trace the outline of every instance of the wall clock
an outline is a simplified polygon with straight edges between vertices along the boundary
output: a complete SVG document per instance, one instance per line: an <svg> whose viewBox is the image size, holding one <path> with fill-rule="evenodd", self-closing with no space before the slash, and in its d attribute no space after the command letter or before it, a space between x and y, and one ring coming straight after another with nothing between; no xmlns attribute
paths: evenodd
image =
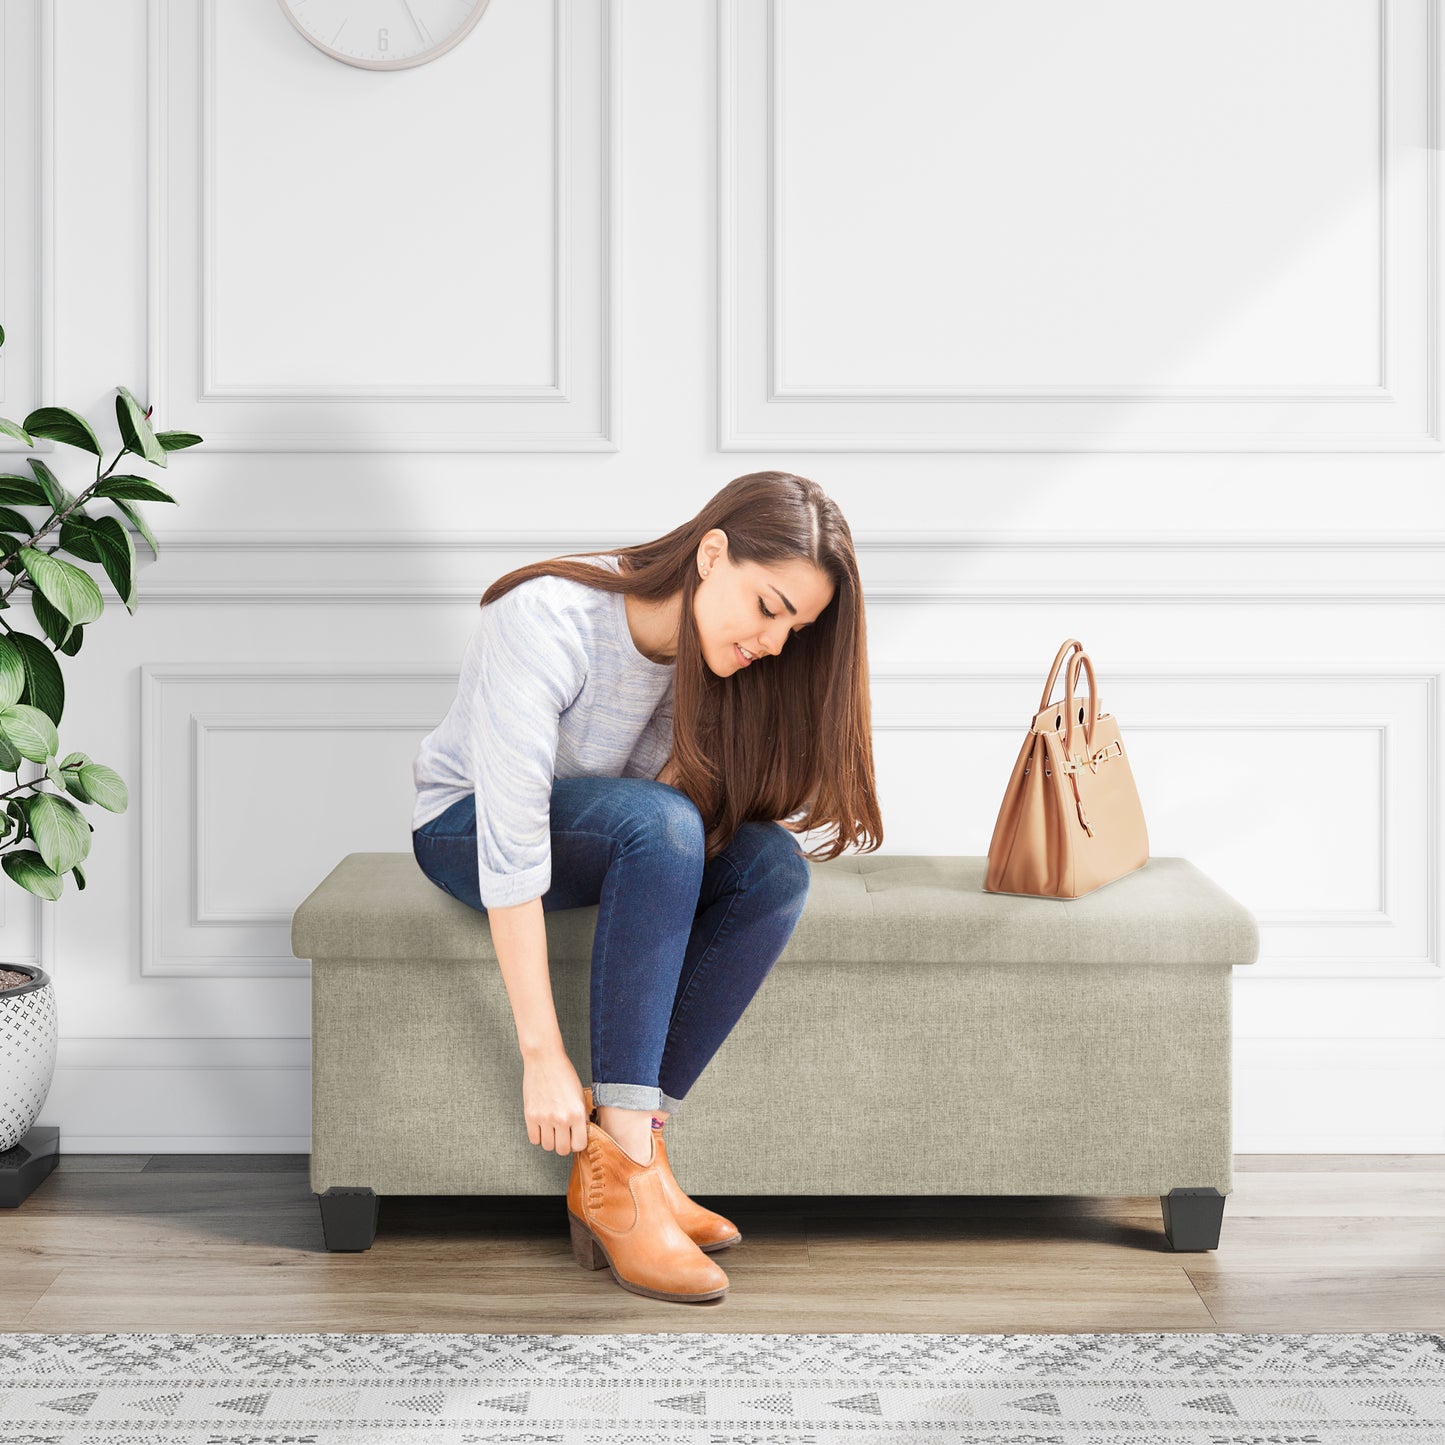
<svg viewBox="0 0 1445 1445"><path fill-rule="evenodd" d="M490 0L277 0L286 15L301 34L326 55L357 67L386 70L415 66L433 60L454 46L478 23Z"/></svg>

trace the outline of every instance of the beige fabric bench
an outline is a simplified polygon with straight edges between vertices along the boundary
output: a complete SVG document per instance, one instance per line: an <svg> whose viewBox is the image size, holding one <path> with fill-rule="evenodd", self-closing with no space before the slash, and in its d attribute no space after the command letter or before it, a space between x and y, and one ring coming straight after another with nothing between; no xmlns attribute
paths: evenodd
<svg viewBox="0 0 1445 1445"><path fill-rule="evenodd" d="M984 893L985 857L847 855L813 866L809 899L793 936L745 1014L668 1125L673 1158L684 1161L690 1195L1160 1195L1165 1231L1175 1250L1215 1249L1231 1184L1231 968L1257 960L1258 930L1253 916L1184 858L1162 857L1081 899L1062 900ZM312 960L312 1190L318 1194L327 1249L358 1250L371 1245L383 1195L538 1195L563 1200L571 1160L529 1143L521 1110L521 1064L509 1002L485 916L436 888L407 853L350 853L295 910L291 938L294 955ZM584 1084L590 1082L588 975L596 906L545 914L553 994L568 1053Z"/></svg>

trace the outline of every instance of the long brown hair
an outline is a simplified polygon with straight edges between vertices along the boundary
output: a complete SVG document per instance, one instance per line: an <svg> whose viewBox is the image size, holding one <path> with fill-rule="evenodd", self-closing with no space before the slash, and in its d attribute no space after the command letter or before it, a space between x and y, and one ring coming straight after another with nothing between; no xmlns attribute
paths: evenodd
<svg viewBox="0 0 1445 1445"><path fill-rule="evenodd" d="M682 596L674 681L673 761L679 776L676 786L696 804L706 825L706 859L717 856L745 820L779 820L807 808L798 828L835 830L805 855L816 862L834 858L849 847L872 852L882 845L883 832L874 776L865 618L857 562L847 521L818 483L786 472L766 471L739 476L722 488L693 518L650 542L598 552L569 554L519 567L494 581L481 597L481 607L534 576L553 575L656 603ZM691 602L700 579L695 558L703 536L715 527L725 531L730 559L768 565L801 558L818 567L834 583L834 596L813 624L792 635L779 655L725 677L716 676L704 661ZM617 554L620 572L568 557L593 557Z"/></svg>

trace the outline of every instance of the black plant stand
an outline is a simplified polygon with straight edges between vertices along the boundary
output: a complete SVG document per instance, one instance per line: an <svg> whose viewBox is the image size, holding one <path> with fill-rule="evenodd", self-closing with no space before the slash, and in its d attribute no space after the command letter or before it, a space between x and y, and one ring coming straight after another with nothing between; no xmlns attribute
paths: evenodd
<svg viewBox="0 0 1445 1445"><path fill-rule="evenodd" d="M58 1159L59 1125L33 1125L14 1147L0 1153L0 1208L17 1208L54 1169Z"/></svg>
<svg viewBox="0 0 1445 1445"><path fill-rule="evenodd" d="M1225 1201L1225 1197L1216 1187L1196 1188L1177 1187L1160 1196L1165 1234L1175 1251L1199 1251L1217 1249L1219 1242Z"/></svg>

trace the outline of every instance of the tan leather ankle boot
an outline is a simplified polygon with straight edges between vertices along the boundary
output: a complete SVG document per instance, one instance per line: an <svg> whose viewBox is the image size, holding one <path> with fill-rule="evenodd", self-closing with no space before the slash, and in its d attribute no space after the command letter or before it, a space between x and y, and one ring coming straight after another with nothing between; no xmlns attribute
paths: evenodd
<svg viewBox="0 0 1445 1445"><path fill-rule="evenodd" d="M652 1133L657 1171L663 1182L664 1193L675 1218L692 1241L704 1252L713 1252L740 1242L742 1237L736 1225L725 1217L703 1207L690 1198L678 1183L670 1167L663 1138L664 1128L653 1128Z"/></svg>
<svg viewBox="0 0 1445 1445"><path fill-rule="evenodd" d="M596 1121L590 1088L584 1088L587 1116L588 1148L574 1152L567 1193L567 1209L574 1257L585 1269L609 1268L615 1281L623 1288L645 1297L693 1303L720 1297L728 1291L728 1275L693 1242L672 1214L657 1166L658 1148L647 1165L636 1162Z"/></svg>

